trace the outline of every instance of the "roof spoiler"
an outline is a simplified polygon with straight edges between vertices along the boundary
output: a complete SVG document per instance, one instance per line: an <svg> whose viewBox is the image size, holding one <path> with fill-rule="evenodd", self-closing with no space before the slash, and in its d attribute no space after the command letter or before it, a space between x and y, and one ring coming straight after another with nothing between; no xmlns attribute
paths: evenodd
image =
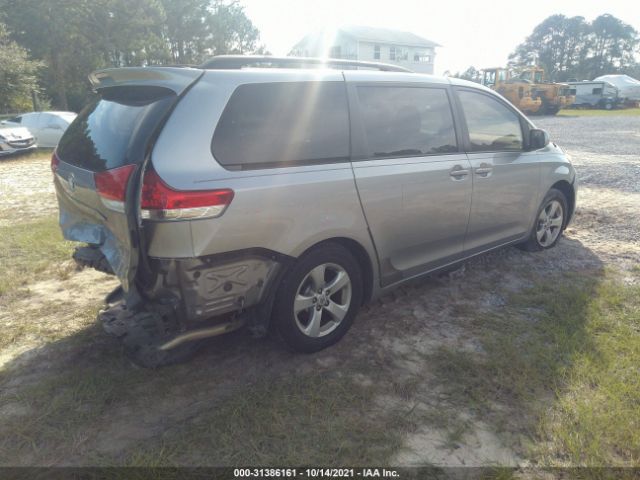
<svg viewBox="0 0 640 480"><path fill-rule="evenodd" d="M124 68L113 68L101 70L94 72L89 75L89 80L94 90L98 92L101 90L113 87L130 86L150 86L167 88L179 95L188 87L204 74L203 70L192 68L168 67L126 67Z"/></svg>
<svg viewBox="0 0 640 480"><path fill-rule="evenodd" d="M413 72L410 70L400 66L381 63L330 58L286 57L262 56L228 55L222 55L213 57L199 66L202 69L214 69L229 70L247 68L324 68L347 69L356 69L361 68L393 72Z"/></svg>

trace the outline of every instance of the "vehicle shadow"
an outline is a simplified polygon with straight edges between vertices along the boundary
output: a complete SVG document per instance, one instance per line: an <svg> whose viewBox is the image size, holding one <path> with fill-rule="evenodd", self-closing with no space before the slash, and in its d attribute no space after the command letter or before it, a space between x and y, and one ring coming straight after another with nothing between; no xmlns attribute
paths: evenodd
<svg viewBox="0 0 640 480"><path fill-rule="evenodd" d="M480 421L521 457L527 453L521 437L534 438L540 411L553 405L555 392L548 387L562 384L562 375L570 366L576 345L590 342L584 324L591 299L605 273L598 257L577 240L564 238L554 250L530 254L509 247L469 261L455 271L414 281L365 306L347 337L334 347L310 356L291 353L275 338L253 339L245 330L212 339L195 358L184 364L147 371L127 361L118 342L94 325L62 339L22 353L4 366L0 373L0 451L0 465L278 465L299 464L338 465L385 464L389 462L428 464L465 442L465 437ZM427 428L442 432L443 445L412 444ZM557 327L577 342L553 343ZM403 457L396 456L406 450L418 450ZM500 459L488 458L480 461L496 464Z"/></svg>

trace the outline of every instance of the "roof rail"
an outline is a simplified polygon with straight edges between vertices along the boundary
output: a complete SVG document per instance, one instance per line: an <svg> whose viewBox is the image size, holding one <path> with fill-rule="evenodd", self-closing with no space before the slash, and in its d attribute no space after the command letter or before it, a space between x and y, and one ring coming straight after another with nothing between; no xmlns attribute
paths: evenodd
<svg viewBox="0 0 640 480"><path fill-rule="evenodd" d="M286 57L260 56L228 55L222 55L220 56L215 56L201 64L198 68L205 69L238 69L254 67L259 68L317 68L356 69L361 68L392 72L411 72L413 71L400 66L381 63L340 59L328 58Z"/></svg>

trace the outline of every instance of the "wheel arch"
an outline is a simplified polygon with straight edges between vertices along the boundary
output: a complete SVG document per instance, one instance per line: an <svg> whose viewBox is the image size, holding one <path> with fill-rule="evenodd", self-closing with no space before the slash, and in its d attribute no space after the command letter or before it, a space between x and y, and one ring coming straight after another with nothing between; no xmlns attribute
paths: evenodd
<svg viewBox="0 0 640 480"><path fill-rule="evenodd" d="M565 226L569 224L572 218L575 211L576 201L576 193L574 187L568 181L564 180L559 180L550 187L552 189L556 189L562 192L567 200L569 210L565 224Z"/></svg>
<svg viewBox="0 0 640 480"><path fill-rule="evenodd" d="M363 286L363 304L371 299L373 294L374 280L374 268L372 260L369 254L363 245L359 242L351 238L345 237L333 237L325 239L314 244L309 247L297 257L299 258L303 256L308 252L319 248L323 245L332 243L340 245L353 255L361 269Z"/></svg>

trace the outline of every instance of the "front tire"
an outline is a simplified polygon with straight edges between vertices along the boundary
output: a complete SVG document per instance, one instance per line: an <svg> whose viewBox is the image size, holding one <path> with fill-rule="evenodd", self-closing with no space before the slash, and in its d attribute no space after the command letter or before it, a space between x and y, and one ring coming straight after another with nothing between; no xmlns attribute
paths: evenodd
<svg viewBox="0 0 640 480"><path fill-rule="evenodd" d="M329 347L341 339L350 328L362 302L363 289L362 274L358 263L351 253L339 244L327 243L312 250L299 259L284 278L276 296L273 319L278 332L287 345L295 351L310 353Z"/></svg>
<svg viewBox="0 0 640 480"><path fill-rule="evenodd" d="M542 202L536 216L536 220L527 240L517 246L523 250L532 252L551 248L555 246L559 240L566 225L568 208L568 203L564 194L559 190L551 188Z"/></svg>

